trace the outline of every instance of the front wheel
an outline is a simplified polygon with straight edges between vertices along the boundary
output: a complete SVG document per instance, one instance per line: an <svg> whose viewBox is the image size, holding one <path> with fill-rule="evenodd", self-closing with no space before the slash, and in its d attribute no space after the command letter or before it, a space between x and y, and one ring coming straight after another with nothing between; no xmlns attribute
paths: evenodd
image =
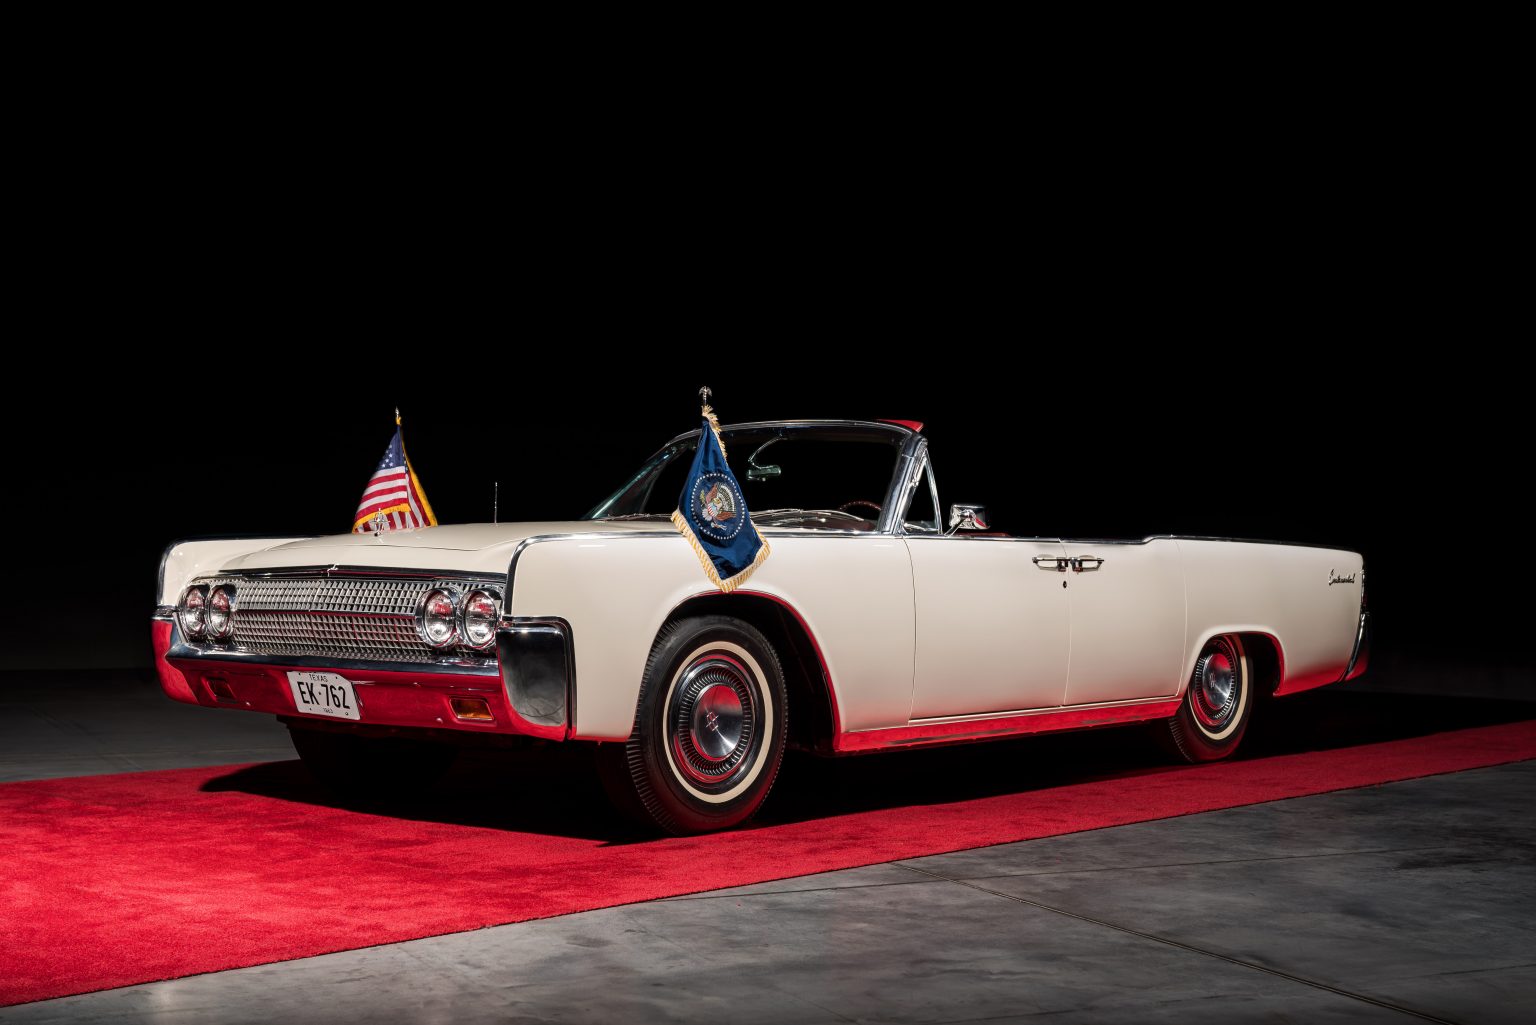
<svg viewBox="0 0 1536 1025"><path fill-rule="evenodd" d="M1176 757L1191 763L1214 761L1226 757L1236 750L1246 730L1253 702L1250 666L1240 639L1232 634L1211 639L1202 650L1178 713L1157 727L1164 746Z"/></svg>
<svg viewBox="0 0 1536 1025"><path fill-rule="evenodd" d="M703 616L670 623L657 638L646 666L633 734L625 744L605 745L600 754L604 783L617 805L676 836L730 828L745 821L760 807L776 777L784 751L787 726L785 684L779 660L766 638L750 624L725 616Z"/></svg>

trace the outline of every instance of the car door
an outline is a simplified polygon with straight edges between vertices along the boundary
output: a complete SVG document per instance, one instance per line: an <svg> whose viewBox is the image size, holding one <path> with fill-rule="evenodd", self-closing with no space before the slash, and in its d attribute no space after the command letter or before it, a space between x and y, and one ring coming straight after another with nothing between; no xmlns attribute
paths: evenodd
<svg viewBox="0 0 1536 1025"><path fill-rule="evenodd" d="M912 715L914 720L1061 706L1068 674L1068 599L1061 584L1067 575L1057 569L1066 554L1061 542L1051 539L1023 539L941 535L907 537L913 576L915 635Z"/></svg>
<svg viewBox="0 0 1536 1025"><path fill-rule="evenodd" d="M1182 562L1179 547L1169 538L1140 542L1064 541L1064 548L1071 570L1065 574L1070 602L1071 641L1065 703L1069 706L1175 695L1181 682L1186 613Z"/></svg>

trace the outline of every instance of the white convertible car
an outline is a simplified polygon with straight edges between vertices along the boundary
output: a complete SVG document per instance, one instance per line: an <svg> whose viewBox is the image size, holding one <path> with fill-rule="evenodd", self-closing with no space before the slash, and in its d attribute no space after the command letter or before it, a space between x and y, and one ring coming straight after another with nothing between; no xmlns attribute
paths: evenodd
<svg viewBox="0 0 1536 1025"><path fill-rule="evenodd" d="M375 534L175 542L164 554L153 631L162 688L176 701L277 714L288 726L301 758L328 786L388 788L433 780L464 745L524 738L593 743L614 799L668 831L683 833L730 827L750 817L771 787L787 743L834 756L1145 721L1153 724L1176 757L1199 762L1228 756L1241 740L1258 696L1288 694L1355 677L1366 667L1363 559L1350 550L1167 535L1130 542L1009 536L989 530L980 506L943 507L920 423L787 420L723 428L730 463L772 553L742 588L724 595L706 581L691 545L669 522L700 435L696 431L673 439L581 521L459 525Z"/></svg>

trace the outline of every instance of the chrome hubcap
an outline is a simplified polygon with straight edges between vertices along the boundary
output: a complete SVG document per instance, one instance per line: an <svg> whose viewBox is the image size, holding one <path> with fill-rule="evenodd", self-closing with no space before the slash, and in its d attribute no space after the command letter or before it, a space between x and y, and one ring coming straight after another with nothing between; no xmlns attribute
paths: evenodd
<svg viewBox="0 0 1536 1025"><path fill-rule="evenodd" d="M669 711L674 759L682 773L696 784L717 787L728 783L747 768L758 729L759 715L753 677L747 667L730 654L710 653L696 659L686 669L674 691Z"/></svg>
<svg viewBox="0 0 1536 1025"><path fill-rule="evenodd" d="M1191 691L1191 707L1197 719L1207 727L1214 729L1224 727L1236 712L1240 686L1235 654L1225 640L1203 655L1197 665Z"/></svg>
<svg viewBox="0 0 1536 1025"><path fill-rule="evenodd" d="M722 683L711 683L702 690L694 702L691 730L691 737L694 748L702 758L717 763L726 760L740 744L744 722L742 701L735 689Z"/></svg>
<svg viewBox="0 0 1536 1025"><path fill-rule="evenodd" d="M1202 676L1202 685L1208 707L1220 709L1227 705L1233 689L1233 675L1230 659L1223 653L1218 652L1208 658Z"/></svg>

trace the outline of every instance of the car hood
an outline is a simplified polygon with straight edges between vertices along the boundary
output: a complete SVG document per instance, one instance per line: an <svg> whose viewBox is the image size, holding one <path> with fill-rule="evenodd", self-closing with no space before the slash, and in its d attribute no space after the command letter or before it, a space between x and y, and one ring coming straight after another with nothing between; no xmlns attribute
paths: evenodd
<svg viewBox="0 0 1536 1025"><path fill-rule="evenodd" d="M276 568L342 565L504 573L515 546L526 538L543 535L652 533L674 531L671 523L659 520L557 521L463 524L365 534L326 535L287 542L246 554L230 561L223 569L230 572Z"/></svg>

